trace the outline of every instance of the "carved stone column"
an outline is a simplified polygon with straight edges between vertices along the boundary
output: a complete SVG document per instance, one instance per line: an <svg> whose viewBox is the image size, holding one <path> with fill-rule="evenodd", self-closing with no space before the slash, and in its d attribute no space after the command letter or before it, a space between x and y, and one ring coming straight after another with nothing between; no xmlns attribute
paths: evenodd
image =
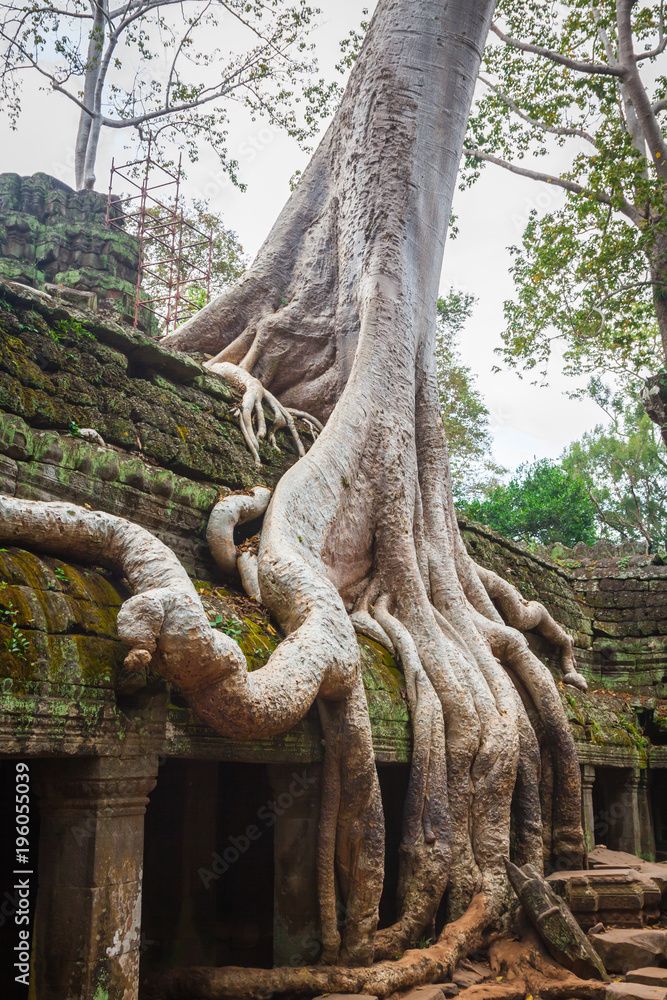
<svg viewBox="0 0 667 1000"><path fill-rule="evenodd" d="M158 762L156 757L80 759L45 760L40 777L41 811L39 885L35 921L36 962L35 967L36 993L40 1000L137 1000L141 938L141 894L144 834L143 825L147 796L156 783Z"/></svg>
<svg viewBox="0 0 667 1000"><path fill-rule="evenodd" d="M595 843L594 822L595 824L593 797L593 789L596 773L595 766L588 764L582 765L582 818L585 841L587 850L591 851L595 848Z"/></svg>
<svg viewBox="0 0 667 1000"><path fill-rule="evenodd" d="M274 829L274 965L296 965L314 964L319 955L321 943L317 889L317 851L321 785L321 765L317 764L269 765L268 772L275 798L276 821Z"/></svg>
<svg viewBox="0 0 667 1000"><path fill-rule="evenodd" d="M641 833L639 809L639 796L640 768L633 767L628 769L624 787L621 792L621 801L623 808L619 849L637 855L641 852Z"/></svg>
<svg viewBox="0 0 667 1000"><path fill-rule="evenodd" d="M646 859L655 860L656 846L649 792L649 775L647 769L642 769L639 776L638 793L638 810L640 831L641 855Z"/></svg>

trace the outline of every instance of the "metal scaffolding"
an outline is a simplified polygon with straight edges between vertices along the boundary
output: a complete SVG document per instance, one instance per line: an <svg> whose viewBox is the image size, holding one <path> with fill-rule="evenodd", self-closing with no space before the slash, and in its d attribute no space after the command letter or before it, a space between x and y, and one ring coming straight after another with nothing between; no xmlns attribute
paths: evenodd
<svg viewBox="0 0 667 1000"><path fill-rule="evenodd" d="M184 303L189 311L193 306L187 295L191 288L205 289L207 303L210 299L213 246L213 228L207 233L184 217L181 189L181 157L175 173L155 161L151 155L151 140L149 136L147 157L117 166L112 159L107 207L106 226L132 233L138 239L139 259L134 312L134 327L138 326L141 312L147 309L161 324L161 334L175 329L183 319ZM136 192L126 196L115 196L112 192L117 179L130 185Z"/></svg>

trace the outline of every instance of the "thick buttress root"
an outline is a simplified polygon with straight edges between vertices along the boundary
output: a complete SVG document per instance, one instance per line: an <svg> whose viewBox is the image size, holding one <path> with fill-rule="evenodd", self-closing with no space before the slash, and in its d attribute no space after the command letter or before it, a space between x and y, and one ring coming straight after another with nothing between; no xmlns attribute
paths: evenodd
<svg viewBox="0 0 667 1000"><path fill-rule="evenodd" d="M234 544L233 528L265 503L260 496L225 499L212 519L211 541L226 572L245 574L245 583L274 615L287 635L263 668L248 674L244 657L232 639L210 628L193 587L174 556L147 533L117 518L64 505L0 499L0 539L119 568L136 591L119 614L119 635L131 645L130 663L150 665L179 686L201 719L233 739L264 737L291 729L317 700L325 741L318 877L324 959L330 968L258 970L219 969L171 970L160 983L160 998L266 997L282 991L305 995L336 991L387 994L444 975L502 913L508 901L504 858L510 855L511 808L514 799L519 860L542 866L540 831L545 824L545 862L558 854L581 860L580 781L574 745L553 677L529 649L521 630L538 628L561 649L565 680L578 683L568 638L548 614L472 563L458 534L435 373L435 308L443 250L466 120L493 6L492 0L380 0L340 110L255 262L241 281L165 340L171 347L216 354L208 366L242 391L241 428L257 463L266 425L262 402L290 429L301 459L279 481L264 516L256 562ZM383 874L383 818L356 631L395 651L402 663L413 730L414 749L400 855L397 923L376 933ZM442 898L448 921L437 943L393 962L377 960L410 947L431 929ZM306 455L294 427L293 409L314 414L325 426ZM539 798L545 778L555 794Z"/></svg>
<svg viewBox="0 0 667 1000"><path fill-rule="evenodd" d="M423 931L433 923L436 911L446 887L451 859L451 848L447 786L446 740L442 706L420 660L416 646L409 632L388 610L388 598L382 597L375 606L375 617L399 654L404 673L413 734L413 746L410 781L404 808L399 887L397 901L401 917L396 925L382 934L381 940L376 941L376 954L391 955L402 952L408 944L415 942Z"/></svg>
<svg viewBox="0 0 667 1000"><path fill-rule="evenodd" d="M450 976L460 958L482 945L484 931L493 916L489 901L481 894L472 900L467 911L462 917L446 926L436 943L427 948L407 951L396 961L377 963L370 967L318 966L302 968L247 969L231 967L225 968L195 968L171 971L149 985L146 996L152 1000L189 1000L193 997L203 1000L267 1000L274 995L289 994L300 998L329 993L366 993L382 998L422 983L445 980Z"/></svg>

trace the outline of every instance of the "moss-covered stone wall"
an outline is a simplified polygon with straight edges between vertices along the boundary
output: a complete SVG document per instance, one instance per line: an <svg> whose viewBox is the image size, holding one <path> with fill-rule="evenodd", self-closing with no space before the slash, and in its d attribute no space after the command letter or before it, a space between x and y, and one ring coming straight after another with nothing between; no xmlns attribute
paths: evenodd
<svg viewBox="0 0 667 1000"><path fill-rule="evenodd" d="M107 196L91 191L76 192L63 183L42 172L26 178L8 172L0 175L0 277L39 288L52 284L93 293L115 307L124 316L133 317L139 258L138 240L117 228L106 226Z"/></svg>
<svg viewBox="0 0 667 1000"><path fill-rule="evenodd" d="M103 571L13 548L0 550L0 754L119 754L129 743L140 744L144 753L269 762L322 760L322 736L315 707L299 725L283 736L239 744L217 735L199 722L177 693L158 677L129 675L122 666L126 650L116 633L116 615L127 593L119 582ZM376 643L360 637L359 644L378 760L407 761L410 755L410 732L404 681L392 658ZM195 580L211 624L238 640L251 671L263 666L282 638L262 607L241 595L233 586Z"/></svg>
<svg viewBox="0 0 667 1000"><path fill-rule="evenodd" d="M83 503L131 519L155 533L176 552L196 580L212 622L240 637L251 670L263 664L281 637L262 610L240 594L235 581L223 579L211 560L204 536L209 512L221 493L261 483L272 487L297 457L289 436L279 432L280 453L262 443L262 470L256 469L238 428L237 399L227 385L190 358L168 351L136 330L90 312L80 312L45 294L0 281L0 490L18 497ZM155 677L136 690L122 674L123 651L115 633L115 615L124 596L120 582L100 572L21 552L0 553L0 752L116 752L125 740L147 740L157 753L257 760L318 760L321 756L321 735L315 711L287 736L243 745L229 743L200 725L179 699ZM655 557L639 555L559 561L507 540L484 527L461 520L464 541L475 559L513 582L527 599L540 599L574 637L580 666L591 686L587 695L559 685L582 759L626 766L667 763L667 568ZM402 676L391 658L371 642L359 640L378 759L404 761L410 754L410 730ZM529 637L535 650L559 676L552 649L537 635ZM105 444L81 438L81 428L95 429Z"/></svg>
<svg viewBox="0 0 667 1000"><path fill-rule="evenodd" d="M560 562L461 518L460 524L466 546L476 560L514 583L526 599L539 599L574 638L579 668L589 682L588 694L559 683L562 699L579 747L582 760L624 766L667 763L667 669L667 569L660 557L640 554L571 559ZM534 650L547 662L558 679L559 669L551 648L538 635L528 636Z"/></svg>
<svg viewBox="0 0 667 1000"><path fill-rule="evenodd" d="M262 470L256 469L238 427L237 399L224 382L187 357L169 352L134 330L0 281L0 491L19 498L72 501L123 516L151 530L177 553L194 578L211 621L239 639L251 670L264 664L281 638L263 610L240 593L236 581L222 579L210 556L205 538L208 515L221 494L259 484L272 487L298 457L289 433L278 432L279 451L262 442ZM147 751L173 755L268 761L322 759L321 732L316 710L286 736L240 744L219 737L198 722L175 693L154 676L140 689L122 673L124 650L116 635L115 618L125 594L120 583L101 571L17 550L0 551L0 753L115 753L129 741L140 741ZM409 760L410 731L403 679L391 657L373 642L359 639L378 760ZM82 428L94 428L105 442L102 446L79 436Z"/></svg>

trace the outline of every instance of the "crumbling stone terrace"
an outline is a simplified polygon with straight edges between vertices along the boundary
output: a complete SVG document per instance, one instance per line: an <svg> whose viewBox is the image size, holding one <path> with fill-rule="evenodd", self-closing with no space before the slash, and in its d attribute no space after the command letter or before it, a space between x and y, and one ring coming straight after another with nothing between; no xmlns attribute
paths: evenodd
<svg viewBox="0 0 667 1000"><path fill-rule="evenodd" d="M220 737L195 720L176 689L153 675L126 676L115 617L128 592L122 579L45 554L9 548L0 553L0 749L4 781L15 759L30 760L39 794L41 871L37 908L36 965L41 998L61 997L66 983L77 983L82 996L103 975L135 996L140 977L175 964L238 964L307 963L316 959L319 946L314 874L323 740L316 711L286 735L239 743ZM154 532L176 552L194 578L211 621L239 639L252 669L264 664L281 637L262 607L242 596L237 580L223 578L211 559L203 534L208 516L219 495L260 483L272 487L297 456L284 433L279 453L262 443L262 469L256 470L238 429L235 393L195 362L108 318L75 309L45 292L5 283L0 288L0 489L11 496L79 503L125 516ZM588 840L647 857L667 856L667 815L662 811L667 773L665 675L667 631L667 569L654 557L608 557L560 563L502 538L483 527L461 521L465 542L477 561L510 579L527 598L539 598L576 639L578 661L591 686L587 694L559 687L577 744L583 775L583 807ZM370 639L359 639L387 823L387 883L383 920L390 921L411 739L403 676L391 656ZM552 655L537 634L530 639L541 657ZM103 443L80 437L82 427L95 430ZM123 933L123 950L113 949L119 927ZM58 920L65 902L70 920Z"/></svg>

